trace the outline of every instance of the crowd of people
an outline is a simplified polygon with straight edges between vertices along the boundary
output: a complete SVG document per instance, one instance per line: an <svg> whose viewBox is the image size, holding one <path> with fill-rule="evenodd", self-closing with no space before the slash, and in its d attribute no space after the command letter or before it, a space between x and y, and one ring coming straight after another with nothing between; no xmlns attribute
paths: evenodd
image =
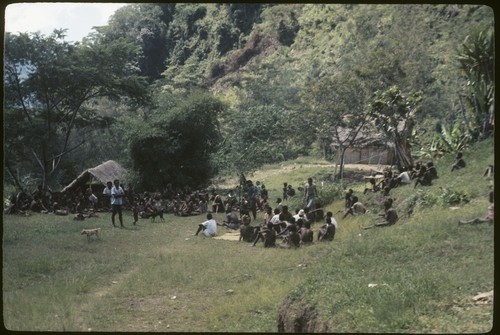
<svg viewBox="0 0 500 335"><path fill-rule="evenodd" d="M325 220L323 225L319 228L316 241L330 241L334 239L337 223L333 217L333 213L328 212L325 219L324 212L317 200L318 192L312 178L308 178L307 183L300 188L303 192L303 208L296 208L293 213L287 204L293 197L299 196L293 187L286 182L283 185L283 198L277 198L274 209L269 202L268 193L264 186L258 182L254 183L250 180L240 180L241 192L241 203L231 203L231 201L214 200L214 209L220 207L220 203L225 204L225 217L221 223L215 221L211 212L206 215L207 220L199 224L197 230L194 235L198 235L201 231L204 236L213 237L217 235L217 226L239 232L239 241L248 242L255 246L262 241L265 248L281 245L292 248L296 248L306 244L314 243L314 233L311 227L312 223ZM265 218L261 221L257 221L257 211L263 212ZM283 244L276 244L280 239Z"/></svg>
<svg viewBox="0 0 500 335"><path fill-rule="evenodd" d="M208 237L217 236L217 226L240 232L240 241L250 242L254 246L261 240L266 248L276 246L277 239L281 239L286 246L294 248L315 242L314 233L310 225L316 222L323 222L316 234L316 241L332 241L338 228L338 224L331 211L325 214L318 200L318 190L311 177L304 186L297 189L303 194L298 194L290 184L284 182L282 198L277 198L274 208L270 205L268 192L264 184L257 181L255 184L241 175L239 186L224 195L220 194L214 189L192 190L188 187L174 190L170 184L163 191L149 192L136 192L130 187L126 188L121 185L119 180L109 181L102 191L88 186L65 192L50 192L46 195L40 185L31 195L22 191L12 196L6 214L18 214L27 215L31 212L50 213L57 215L75 214L75 219L84 219L88 217L96 216L96 212L110 212L112 226L117 227L116 216L121 227L124 227L123 208L133 212L134 226L140 218L153 220L158 216L162 221L164 212L182 216L206 214L206 221L199 224L195 235L201 233ZM365 228L392 226L398 221L399 217L390 194L392 189L414 183L413 189L418 186L431 186L433 181L439 177L432 161L426 163L418 162L412 167L393 173L390 168L374 172L368 179L370 187L364 189L363 194L380 192L384 199L380 220ZM368 210L350 188L345 195L345 203L342 220L350 216L364 215ZM491 205L485 218L479 218L458 223L479 223L493 220L493 200L491 191L490 201ZM286 202L297 196L303 196L303 206L291 212ZM462 153L458 153L450 171L464 168L466 166ZM224 220L220 223L214 219L213 213L225 213ZM493 165L489 165L484 175L493 175ZM258 223L257 216L258 211L264 214L264 219Z"/></svg>

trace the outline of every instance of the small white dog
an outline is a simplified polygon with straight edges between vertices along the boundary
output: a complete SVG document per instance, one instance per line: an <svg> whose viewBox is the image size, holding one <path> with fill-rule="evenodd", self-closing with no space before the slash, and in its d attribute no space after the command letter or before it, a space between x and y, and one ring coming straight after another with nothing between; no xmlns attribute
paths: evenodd
<svg viewBox="0 0 500 335"><path fill-rule="evenodd" d="M102 228L95 228L93 229L82 229L81 234L82 235L87 235L87 239L89 243L90 241L90 236L95 235L98 239L99 237L99 233L101 229Z"/></svg>

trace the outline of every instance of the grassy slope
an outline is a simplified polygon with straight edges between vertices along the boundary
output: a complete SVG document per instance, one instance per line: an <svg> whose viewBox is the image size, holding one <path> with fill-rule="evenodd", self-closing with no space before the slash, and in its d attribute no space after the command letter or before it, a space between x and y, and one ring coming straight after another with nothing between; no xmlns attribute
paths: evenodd
<svg viewBox="0 0 500 335"><path fill-rule="evenodd" d="M367 225L368 220L373 220L375 213L355 218L351 217L341 221L341 233L334 248L335 254L325 259L324 266L313 274L307 284L292 292L290 299L299 299L301 305L315 305L323 319L328 321L331 330L341 332L480 332L491 330L492 325L492 305L474 305L471 298L480 292L493 290L494 255L493 250L493 226L488 224L469 226L457 226L457 218L471 219L484 216L488 205L487 195L493 184L493 180L481 177L487 164L493 163L493 146L490 141L472 148L466 152L468 168L449 173L452 157L446 157L438 161L437 166L440 177L432 187L418 187L408 186L393 190L391 195L395 200L400 215L404 214L405 201L417 194L429 202L436 202L434 206L426 208L421 199L412 217L403 219L394 227L365 230L360 230L358 225ZM460 204L458 209L452 209L441 202L444 189L467 194L471 199L470 203ZM380 195L361 195L361 200L373 204ZM369 284L379 284L370 289Z"/></svg>
<svg viewBox="0 0 500 335"><path fill-rule="evenodd" d="M339 219L340 229L333 243L317 244L297 250L253 248L248 244L192 236L203 216L183 218L166 215L166 222L141 221L135 229L111 229L109 214L82 222L73 221L70 217L35 215L31 217L4 216L3 257L3 305L5 327L12 330L99 331L186 331L275 332L278 307L287 298L301 299L301 304L315 304L322 318L330 322L332 331L356 331L461 332L487 331L491 326L492 305L476 306L471 303L470 296L493 289L493 227L489 225L458 227L456 219L483 216L487 205L486 197L490 180L480 177L485 166L493 161L492 141L464 152L469 165L465 170L446 175L452 157L443 158L436 164L441 176L434 186L422 189L428 202L439 198L439 186L463 190L472 196L472 201L453 211L445 207L416 208L413 217L393 227L360 231L359 224L366 225L376 214L375 210L364 216ZM310 175L325 172L325 167L302 168L297 164L285 173L260 178L268 187L272 199L280 195L283 180L296 185ZM82 227L102 227L102 238L89 243L78 233ZM405 199L416 193L410 188L395 189L396 203L403 209ZM370 206L381 202L375 194L360 198ZM340 200L328 207L335 212L343 206ZM351 185L359 194L365 185ZM368 283L388 284L368 289ZM126 224L130 225L131 215L126 213ZM215 217L221 222L223 215L219 214Z"/></svg>

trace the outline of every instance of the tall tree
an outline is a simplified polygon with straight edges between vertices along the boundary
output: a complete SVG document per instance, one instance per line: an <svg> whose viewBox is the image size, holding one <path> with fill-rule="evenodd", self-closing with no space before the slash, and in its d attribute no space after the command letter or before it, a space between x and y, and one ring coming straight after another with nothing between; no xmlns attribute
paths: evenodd
<svg viewBox="0 0 500 335"><path fill-rule="evenodd" d="M81 139L74 145L69 144L75 129L95 121L96 115L90 105L92 100L101 97L116 99L127 96L138 102L143 102L146 96L145 81L135 74L131 61L135 59L136 51L134 47L122 39L101 44L98 38L88 39L82 44L72 44L64 41L64 30L57 30L47 37L39 34L6 34L4 64L4 76L5 98L4 102L6 138L6 157L7 166L13 167L19 162L18 158L27 159L29 155L39 168L38 178L44 187L51 182L65 156L79 147L86 139Z"/></svg>
<svg viewBox="0 0 500 335"><path fill-rule="evenodd" d="M158 100L154 115L140 128L148 130L138 132L134 130L129 133L130 139L130 151L132 166L137 178L136 182L139 187L149 190L165 187L169 183L176 187L188 186L195 187L205 184L215 171L210 157L217 150L220 140L220 134L218 116L225 108L224 104L207 92L194 92L188 95L179 97L163 94Z"/></svg>
<svg viewBox="0 0 500 335"><path fill-rule="evenodd" d="M171 46L167 42L166 33L175 12L175 3L169 3L159 4L153 3L144 3L142 4L131 4L118 9L111 17L107 26L97 27L97 32L104 36L105 41L112 41L119 38L123 38L137 46L140 50L137 63L141 71L141 75L148 77L149 81L153 81L160 78L162 73L165 69L165 62L169 54Z"/></svg>
<svg viewBox="0 0 500 335"><path fill-rule="evenodd" d="M339 175L343 178L344 158L346 150L362 141L366 140L366 133L364 137L359 137L360 133L367 122L369 114L366 101L367 94L363 82L351 74L339 72L334 75L330 75L323 77L312 83L310 87L303 96L303 98L309 112L307 116L309 126L308 129L314 129L321 141L323 146L329 147L333 143L337 148L337 162L340 167Z"/></svg>
<svg viewBox="0 0 500 335"><path fill-rule="evenodd" d="M411 139L415 122L415 115L420 111L421 94L415 91L406 97L396 86L392 86L388 90L375 92L370 108L370 115L373 119L378 129L394 144L396 163L399 169L406 168L413 166L413 160L411 152Z"/></svg>

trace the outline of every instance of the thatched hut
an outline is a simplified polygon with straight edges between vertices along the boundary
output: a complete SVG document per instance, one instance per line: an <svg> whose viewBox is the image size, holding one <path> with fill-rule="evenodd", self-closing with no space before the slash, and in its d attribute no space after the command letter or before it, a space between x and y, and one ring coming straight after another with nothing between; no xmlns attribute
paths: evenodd
<svg viewBox="0 0 500 335"><path fill-rule="evenodd" d="M65 187L63 188L62 192L74 190L81 188L86 188L98 185L99 187L105 185L108 181L112 181L115 179L121 179L126 171L120 164L112 160L109 160L95 167L88 169L81 173L78 177Z"/></svg>
<svg viewBox="0 0 500 335"><path fill-rule="evenodd" d="M394 160L394 145L390 143L374 128L370 124L366 124L361 130L356 138L354 144L346 148L344 155L344 164L366 164L389 165L393 164ZM339 131L339 136L341 141L346 142L346 140L350 134L349 129L343 129ZM339 143L334 140L331 144L331 149L334 151L338 151L339 147ZM337 157L339 164L340 162L340 157Z"/></svg>

